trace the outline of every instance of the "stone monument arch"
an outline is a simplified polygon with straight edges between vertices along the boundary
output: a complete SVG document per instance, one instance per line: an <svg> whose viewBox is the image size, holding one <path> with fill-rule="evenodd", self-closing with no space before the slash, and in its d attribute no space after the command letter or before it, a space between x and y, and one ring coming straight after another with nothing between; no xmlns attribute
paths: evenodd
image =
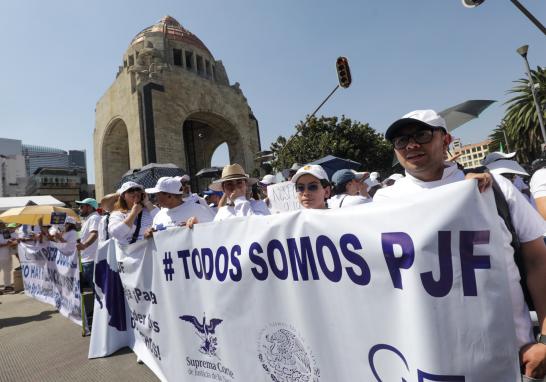
<svg viewBox="0 0 546 382"><path fill-rule="evenodd" d="M122 174L133 168L139 168L149 163L174 163L188 172L192 178L194 189L206 187L206 183L198 184L194 175L198 170L211 166L211 158L216 148L225 142L228 146L230 163L238 162L250 173L255 167L254 156L260 149L258 123L237 82L231 86L222 62L215 59L201 40L181 26L173 17L166 16L162 20L138 33L129 46L113 83L97 103L94 142L96 190L97 198L114 190Z"/></svg>

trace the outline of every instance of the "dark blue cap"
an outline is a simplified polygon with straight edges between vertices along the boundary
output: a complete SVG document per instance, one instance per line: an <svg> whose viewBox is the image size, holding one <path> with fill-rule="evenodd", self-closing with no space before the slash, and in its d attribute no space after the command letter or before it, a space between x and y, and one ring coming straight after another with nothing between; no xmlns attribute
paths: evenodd
<svg viewBox="0 0 546 382"><path fill-rule="evenodd" d="M346 183L356 178L356 175L352 170L348 169L343 169L336 171L332 176L332 182L336 185L341 185Z"/></svg>

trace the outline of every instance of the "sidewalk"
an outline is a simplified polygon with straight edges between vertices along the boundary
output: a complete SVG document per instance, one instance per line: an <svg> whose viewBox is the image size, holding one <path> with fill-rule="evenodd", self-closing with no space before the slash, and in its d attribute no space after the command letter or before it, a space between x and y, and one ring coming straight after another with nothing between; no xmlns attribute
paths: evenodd
<svg viewBox="0 0 546 382"><path fill-rule="evenodd" d="M135 354L128 348L121 350L109 357L90 360L87 357L90 337L81 337L81 328L59 314L54 307L37 301L26 296L22 293L0 295L0 382L47 381L65 381L69 382L80 381L158 381L157 377L144 365L137 364Z"/></svg>

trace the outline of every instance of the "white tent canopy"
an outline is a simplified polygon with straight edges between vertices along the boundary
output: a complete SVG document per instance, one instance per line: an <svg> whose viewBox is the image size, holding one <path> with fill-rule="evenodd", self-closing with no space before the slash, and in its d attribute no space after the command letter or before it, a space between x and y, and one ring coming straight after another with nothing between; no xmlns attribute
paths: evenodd
<svg viewBox="0 0 546 382"><path fill-rule="evenodd" d="M0 197L0 212L10 209L10 208L21 207L29 205L42 205L61 206L65 206L65 204L52 196L48 195L43 196L34 196L12 197Z"/></svg>

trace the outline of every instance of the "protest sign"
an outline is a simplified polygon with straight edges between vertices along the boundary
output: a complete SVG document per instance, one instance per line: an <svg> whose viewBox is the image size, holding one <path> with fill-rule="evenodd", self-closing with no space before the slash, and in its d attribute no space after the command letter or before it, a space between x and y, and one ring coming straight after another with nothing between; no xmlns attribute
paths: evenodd
<svg viewBox="0 0 546 382"><path fill-rule="evenodd" d="M289 181L270 185L267 187L268 197L271 205L270 209L272 213L276 213L290 211L295 211L301 208L300 204L297 198L297 195L295 190L294 183Z"/></svg>
<svg viewBox="0 0 546 382"><path fill-rule="evenodd" d="M481 195L473 182L459 182L426 193L387 203L372 203L348 209L324 210L304 210L276 215L238 218L218 223L197 224L193 229L177 228L156 233L154 239L123 247L115 246L119 272L128 303L131 329L135 337L133 349L161 380L210 381L411 381L514 381L518 378L519 366L506 269L510 241L502 234L491 191Z"/></svg>
<svg viewBox="0 0 546 382"><path fill-rule="evenodd" d="M25 294L42 302L55 306L61 314L77 324L82 326L81 307L80 283L77 251L64 252L52 244L31 244L21 242L18 247L21 265Z"/></svg>

